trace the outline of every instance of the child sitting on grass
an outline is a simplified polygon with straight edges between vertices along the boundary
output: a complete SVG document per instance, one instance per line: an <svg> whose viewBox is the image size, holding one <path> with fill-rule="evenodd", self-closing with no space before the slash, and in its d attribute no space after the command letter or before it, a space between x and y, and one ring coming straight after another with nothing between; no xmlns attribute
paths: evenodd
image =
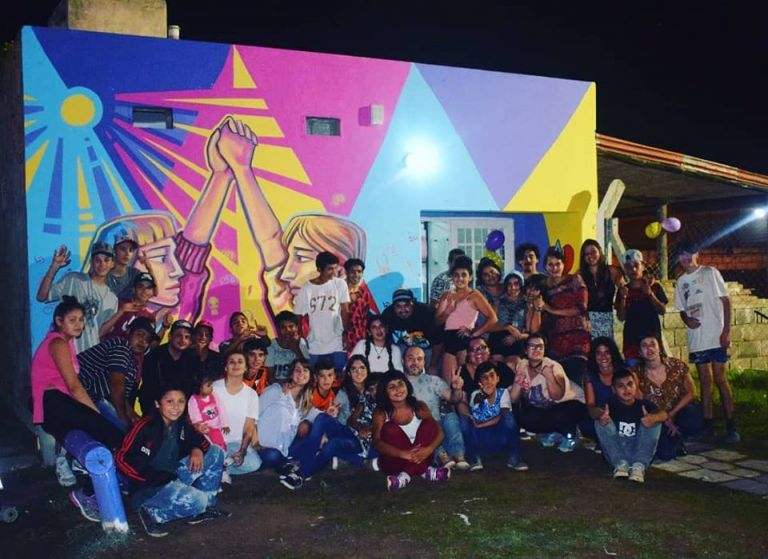
<svg viewBox="0 0 768 559"><path fill-rule="evenodd" d="M628 478L632 481L643 483L645 479L645 472L653 458L660 435L661 425L667 418L667 411L659 411L651 401L637 398L637 382L633 374L627 370L614 371L612 384L613 396L604 407L602 415L595 421L595 428L605 457L614 468L613 478Z"/></svg>
<svg viewBox="0 0 768 559"><path fill-rule="evenodd" d="M168 534L166 523L185 518L190 525L222 517L229 517L230 513L214 508L221 479L224 456L223 450L217 446L212 445L187 422L185 414L186 398L183 388L169 385L160 391L161 396L155 403L158 412L143 417L133 425L116 456L116 463L119 470L130 482L130 503L137 512L148 536L162 537Z"/></svg>

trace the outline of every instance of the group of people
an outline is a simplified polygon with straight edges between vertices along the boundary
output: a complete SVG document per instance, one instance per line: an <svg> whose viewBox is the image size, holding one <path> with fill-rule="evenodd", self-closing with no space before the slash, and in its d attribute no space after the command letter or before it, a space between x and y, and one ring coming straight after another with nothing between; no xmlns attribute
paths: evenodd
<svg viewBox="0 0 768 559"><path fill-rule="evenodd" d="M155 317L146 306L158 290L151 264L129 235L92 245L88 273L70 272L54 284L56 273L70 261L66 247L58 248L36 294L39 301L57 301L52 328L33 355L32 370L33 421L61 443L69 431L80 429L114 452L124 491L149 535L165 536L168 522L181 519L196 523L229 515L215 506L221 483L232 483L232 477L266 469L276 469L285 488L297 489L323 469L345 463L384 472L388 490L400 490L416 478L445 482L454 470L481 471L485 457L501 452L512 471L526 471L520 440L536 436L543 446L569 452L589 438L613 468L613 476L642 482L653 457L666 460L684 451L684 439L701 434L713 436L711 391L714 383L719 387L727 421L727 442L737 442L731 392L725 375L731 306L718 270L697 264L697 249L683 246L675 301L689 330L690 360L697 366L702 387L702 410L695 405L696 389L686 363L665 354L659 316L666 312L667 298L660 284L645 272L642 252L627 250L622 269L608 264L597 241L584 241L579 272L567 275L562 251L551 246L544 255L545 274L538 270L539 250L534 244L520 245L515 255L521 271L505 275L495 261L483 258L476 266L459 248L449 252L449 269L434 280L428 304L417 301L411 289L397 289L381 314L363 279L365 263L358 259L345 260L342 274L338 256L322 251L315 258L317 273L293 294L293 311L282 310L275 315L275 338L240 311L230 317L230 337L216 344L213 324ZM97 504L87 480L69 496L87 519L99 520ZM67 455L57 457L57 475L62 485L76 485ZM614 339L613 316L624 322L623 356ZM144 271L130 265L138 258Z"/></svg>

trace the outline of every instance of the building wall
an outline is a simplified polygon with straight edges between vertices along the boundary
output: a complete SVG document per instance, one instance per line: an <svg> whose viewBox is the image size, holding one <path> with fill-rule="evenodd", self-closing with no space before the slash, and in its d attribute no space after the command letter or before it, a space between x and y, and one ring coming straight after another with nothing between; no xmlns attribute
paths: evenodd
<svg viewBox="0 0 768 559"><path fill-rule="evenodd" d="M162 277L163 288L154 302L155 309L193 319L206 318L215 324L217 341L226 337L229 313L241 309L261 323L269 324L273 314L292 306L290 293L314 274L314 257L319 250L332 250L343 260L355 256L367 260L366 279L381 307L387 304L392 290L403 285L420 291L421 211L508 211L529 216L515 221L515 240L531 239L543 248L558 241L570 252L593 233L596 202L595 89L591 83L411 63L241 46L199 43L27 27L22 31L29 287L33 295L55 247L66 243L74 253L70 269L87 270L88 248L97 237L110 241L119 228L134 229ZM173 112L174 128L136 128L131 121L135 107L169 108ZM308 135L306 116L339 118L341 136ZM33 346L41 339L50 320L51 307L31 301ZM427 155L427 167L418 172L403 165L407 155ZM371 105L383 106L383 124L371 124Z"/></svg>

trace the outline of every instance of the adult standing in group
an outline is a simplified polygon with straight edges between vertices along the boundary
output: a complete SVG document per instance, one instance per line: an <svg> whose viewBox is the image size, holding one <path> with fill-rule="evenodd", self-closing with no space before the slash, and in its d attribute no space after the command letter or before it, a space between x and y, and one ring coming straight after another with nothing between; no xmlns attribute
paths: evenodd
<svg viewBox="0 0 768 559"><path fill-rule="evenodd" d="M374 299L363 278L365 267L364 262L357 258L349 258L344 264L347 285L350 299L348 324L344 332L344 349L350 354L355 353L351 350L357 342L366 336L368 316L372 314L378 314L378 308Z"/></svg>
<svg viewBox="0 0 768 559"><path fill-rule="evenodd" d="M661 410L668 413L657 447L657 456L666 461L673 458L683 451L684 439L698 435L701 429L701 414L694 404L696 389L687 364L676 358L662 356L660 340L653 336L647 336L640 341L640 363L634 371L638 378L638 389L643 398L649 399Z"/></svg>
<svg viewBox="0 0 768 559"><path fill-rule="evenodd" d="M665 313L668 299L661 285L645 267L643 256L639 250L630 249L625 252L625 260L624 267L628 280L628 284L619 288L616 302L617 318L625 322L623 337L623 352L628 365L632 366L636 364L639 357L639 348L640 340L647 336L653 336L661 340L661 327L660 316Z"/></svg>
<svg viewBox="0 0 768 559"><path fill-rule="evenodd" d="M617 288L625 284L623 273L621 269L606 262L606 257L599 243L593 239L586 239L582 244L580 254L580 267L579 274L586 285L588 293L588 314L591 326L591 335L593 339L599 337L613 337L614 333L613 314Z"/></svg>
<svg viewBox="0 0 768 559"><path fill-rule="evenodd" d="M527 289L538 284L546 279L546 276L538 271L538 266L540 258L540 253L538 247L532 243L522 243L515 248L515 259L520 267L524 280L524 288Z"/></svg>
<svg viewBox="0 0 768 559"><path fill-rule="evenodd" d="M107 278L107 284L114 294L121 300L131 300L139 274L148 274L152 277L153 295L157 295L155 276L151 261L143 250L137 253L139 246L135 231L120 224L114 232L113 242L114 252L114 266ZM135 259L146 268L146 273L133 266ZM108 243L108 235L100 234L100 240Z"/></svg>
<svg viewBox="0 0 768 559"><path fill-rule="evenodd" d="M392 304L387 307L382 314L382 318L389 332L392 343L397 344L403 354L410 347L419 347L424 351L426 362L430 372L435 372L439 369L438 364L439 351L441 343L440 330L436 327L434 312L430 306L417 301L411 290L402 288L394 291L392 297Z"/></svg>
<svg viewBox="0 0 768 559"><path fill-rule="evenodd" d="M453 288L453 281L451 275L451 271L454 261L457 257L466 255L464 250L459 248L454 248L449 251L447 263L449 268L436 276L432 282L430 290L430 306L435 310L439 301L443 294Z"/></svg>
<svg viewBox="0 0 768 559"><path fill-rule="evenodd" d="M322 358L332 359L337 375L341 376L347 357L343 344L343 333L348 323L350 298L347 283L338 276L339 258L333 254L325 251L319 253L316 258L316 265L318 276L308 281L298 292L294 300L295 304L294 312L299 315L307 316L309 323L309 334L308 338L310 358L310 362L313 366Z"/></svg>
<svg viewBox="0 0 768 559"><path fill-rule="evenodd" d="M267 354L265 364L268 370L270 382L284 383L290 381L291 375L291 364L297 359L309 359L309 350L307 342L300 334L300 318L290 311L280 311L275 318L277 329L277 337L273 339L267 349Z"/></svg>
<svg viewBox="0 0 768 559"><path fill-rule="evenodd" d="M458 365L465 361L467 344L471 336L480 336L495 329L498 321L494 309L478 291L470 287L472 276L472 260L465 256L460 256L455 259L451 270L454 288L443 294L438 305L435 317L436 323L444 325L444 352L442 366L442 372L444 380L449 381L458 369ZM483 324L476 327L479 314L486 318Z"/></svg>
<svg viewBox="0 0 768 559"><path fill-rule="evenodd" d="M712 396L713 390L713 379L717 385L726 421L725 443L737 443L741 439L735 425L733 395L731 387L727 378L725 365L728 360L727 350L730 345L731 304L723 278L716 268L709 266L703 266L698 263L698 248L691 244L685 244L679 247L678 260L685 273L677 279L676 294L676 304L681 317L687 328L689 357L690 361L696 365L701 385L701 397L704 420L703 436L714 437Z"/></svg>
<svg viewBox="0 0 768 559"><path fill-rule="evenodd" d="M504 293L497 302L496 309L499 322L499 328L489 336L488 341L493 359L499 363L503 362L513 370L525 350L525 341L528 336L528 332L537 331L540 327L541 313L535 312L533 303L528 301L523 292L524 279L520 272L514 271L506 276L504 282Z"/></svg>
<svg viewBox="0 0 768 559"><path fill-rule="evenodd" d="M585 284L578 274L564 274L564 255L557 247L550 247L546 254L546 267L548 274L547 281L541 284L543 298L534 298L534 312L545 312L542 321L542 330L549 340L549 355L560 363L571 381L581 386L586 368L590 342L587 311L588 295Z"/></svg>
<svg viewBox="0 0 768 559"><path fill-rule="evenodd" d="M107 243L95 242L90 251L90 269L88 274L79 272L68 272L54 285L53 281L58 271L70 263L71 254L65 245L60 246L54 253L49 269L42 279L36 295L37 300L41 302L51 302L60 300L64 296L74 296L83 306L85 314L85 326L80 336L75 339L75 346L78 353L98 344L100 340L100 328L117 312L118 300L107 284L107 278L114 265L114 256L112 246Z"/></svg>
<svg viewBox="0 0 768 559"><path fill-rule="evenodd" d="M191 346L192 324L185 320L177 320L171 325L168 343L162 344L150 352L144 360L142 371L142 383L139 392L139 400L143 415L153 413L157 409L155 404L161 396L160 391L163 385L171 384L183 387L188 398L193 391L195 366L186 350Z"/></svg>
<svg viewBox="0 0 768 559"><path fill-rule="evenodd" d="M233 350L227 355L224 371L224 378L213 382L213 390L219 405L223 407L228 418L230 430L224 434L224 440L227 445L227 454L233 458L233 464L227 467L223 481L229 482L227 474L237 475L250 473L259 469L262 461L256 449L260 446L257 425L259 414L259 395L244 383L244 377L246 370L246 355L240 350Z"/></svg>

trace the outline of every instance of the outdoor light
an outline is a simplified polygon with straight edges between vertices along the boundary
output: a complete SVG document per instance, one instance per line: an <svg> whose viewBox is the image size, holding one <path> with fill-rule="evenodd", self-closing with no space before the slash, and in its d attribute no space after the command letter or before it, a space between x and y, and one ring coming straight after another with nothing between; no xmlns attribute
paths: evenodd
<svg viewBox="0 0 768 559"><path fill-rule="evenodd" d="M404 159L404 163L405 167L408 172L418 176L423 176L431 174L435 172L439 166L439 154L436 148L429 144L423 144L413 145L406 153Z"/></svg>
<svg viewBox="0 0 768 559"><path fill-rule="evenodd" d="M768 211L765 207L761 207L753 210L753 216L756 218L762 218L766 217L767 214L768 216Z"/></svg>

